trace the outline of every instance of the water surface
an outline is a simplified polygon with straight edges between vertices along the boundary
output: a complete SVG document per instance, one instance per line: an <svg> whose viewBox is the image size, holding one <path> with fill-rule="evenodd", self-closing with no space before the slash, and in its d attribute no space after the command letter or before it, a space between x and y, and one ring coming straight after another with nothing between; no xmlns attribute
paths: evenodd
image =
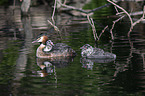
<svg viewBox="0 0 145 96"><path fill-rule="evenodd" d="M47 22L48 19L51 20L51 8L47 8L43 6L37 7L32 7L30 16L26 17L21 17L20 10L15 10L13 15L10 10L11 9L2 7L0 9L0 77L0 95L5 96L50 96L54 95L58 96L75 96L75 95L79 96L83 95L90 96L124 96L128 95L135 96L140 96L144 95L145 88L144 87L144 62L145 44L144 27L144 23L140 23L136 25L131 33L130 38L127 35L130 26L130 22L128 22L128 18L125 18L116 24L113 30L115 40L111 40L110 30L112 26L112 21L117 19L113 6L108 7L96 12L93 16L96 28L97 33L100 34L104 27L108 25L109 27L103 34L98 42L95 42L93 36L91 28L87 21L87 17L82 17L74 16L64 13L56 14L55 17L56 24L61 31L61 32L55 31L53 27ZM40 43L33 44L31 43L40 33L44 33L48 35L51 40L55 43L59 43L60 42L65 43L72 47L76 52L77 56L73 58L64 58L42 59L36 58L36 50ZM90 59L82 58L80 54L81 52L79 48L85 44L89 44L103 49L106 51L111 52L117 55L116 60L110 60L106 59L104 60ZM98 1L95 6L102 6L103 4ZM136 11L142 10L142 6L136 6L139 8ZM139 3L131 2L131 4L137 5ZM120 5L127 4L126 3L120 3Z"/></svg>

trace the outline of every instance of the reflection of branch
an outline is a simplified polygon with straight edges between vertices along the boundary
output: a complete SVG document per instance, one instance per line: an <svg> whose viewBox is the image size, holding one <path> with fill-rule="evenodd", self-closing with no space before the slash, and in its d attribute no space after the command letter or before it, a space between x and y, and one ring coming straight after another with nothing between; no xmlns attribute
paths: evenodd
<svg viewBox="0 0 145 96"><path fill-rule="evenodd" d="M143 69L145 69L145 59L144 61L145 58L144 57L145 53L142 53L141 50L138 50L134 48L133 43L130 38L129 36L128 39L130 44L130 48L131 46L129 57L127 59L127 64L130 64L128 63L132 60L130 59L134 56L132 55L134 51L135 53L136 51L136 54L142 55L141 56L143 60Z"/></svg>
<svg viewBox="0 0 145 96"><path fill-rule="evenodd" d="M55 83L57 84L57 78L56 70L55 69L56 69L54 65L54 72L55 80L56 80ZM56 89L57 87L57 86L56 84Z"/></svg>
<svg viewBox="0 0 145 96"><path fill-rule="evenodd" d="M132 52L134 48L133 45L133 41L132 43L130 37L128 37L128 39L130 44L130 48L131 46L129 57L127 59L127 64L130 64L128 63L132 60L130 59L134 56L131 54L134 52Z"/></svg>
<svg viewBox="0 0 145 96"><path fill-rule="evenodd" d="M143 68L145 71L145 62L144 57L145 53L143 53L141 54L143 61Z"/></svg>

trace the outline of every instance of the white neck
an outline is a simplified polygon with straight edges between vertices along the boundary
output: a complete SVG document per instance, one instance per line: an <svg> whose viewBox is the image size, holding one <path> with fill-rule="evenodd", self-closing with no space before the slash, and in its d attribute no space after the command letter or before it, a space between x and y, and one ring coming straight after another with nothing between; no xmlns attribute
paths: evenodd
<svg viewBox="0 0 145 96"><path fill-rule="evenodd" d="M43 47L43 49L46 45L43 44L43 43L39 45L41 46L39 47Z"/></svg>

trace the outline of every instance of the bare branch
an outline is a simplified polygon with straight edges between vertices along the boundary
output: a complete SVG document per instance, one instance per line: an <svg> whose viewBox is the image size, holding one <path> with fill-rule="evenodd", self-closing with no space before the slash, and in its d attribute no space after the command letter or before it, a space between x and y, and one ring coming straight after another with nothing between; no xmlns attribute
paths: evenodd
<svg viewBox="0 0 145 96"><path fill-rule="evenodd" d="M143 9L143 14L141 18L132 24L132 25L128 33L128 38L130 35L130 33L135 25L143 20L144 20L145 10L145 5Z"/></svg>
<svg viewBox="0 0 145 96"><path fill-rule="evenodd" d="M108 25L103 29L99 36L100 37L98 37L94 23L93 19L89 17L91 16L87 15L87 19L88 19L90 25L91 25L94 37L94 38L96 42L96 37L98 41L102 35L108 27Z"/></svg>
<svg viewBox="0 0 145 96"><path fill-rule="evenodd" d="M71 6L66 5L61 3L61 2L57 0L57 1L61 6L75 10L86 13L89 13L87 11L82 9L83 8L78 8Z"/></svg>
<svg viewBox="0 0 145 96"><path fill-rule="evenodd" d="M112 4L108 3L104 5L96 8L94 9L89 11L88 13L91 13L95 11L99 10L103 8L111 5ZM117 2L118 2L118 1L117 0Z"/></svg>
<svg viewBox="0 0 145 96"><path fill-rule="evenodd" d="M64 0L64 1L63 5L64 3L65 5L67 0Z"/></svg>
<svg viewBox="0 0 145 96"><path fill-rule="evenodd" d="M55 30L59 32L59 28L53 24L52 23L53 22L51 22L48 20L47 20L49 24L50 22L50 26L51 24L53 26Z"/></svg>
<svg viewBox="0 0 145 96"><path fill-rule="evenodd" d="M134 26L138 23L142 21L144 19L145 11L145 5L143 9L143 14L141 18L132 24L132 26Z"/></svg>
<svg viewBox="0 0 145 96"><path fill-rule="evenodd" d="M110 3L104 5L96 8L92 10L87 11L89 10L83 10L82 8L78 8L71 6L65 5L65 1L63 4L58 0L57 1L61 6L71 9L75 10L88 14L93 13L93 12L103 8L111 5Z"/></svg>
<svg viewBox="0 0 145 96"><path fill-rule="evenodd" d="M123 8L113 2L109 0L106 0L115 6L120 9L125 13L127 13L125 14L129 17L131 24L132 27L133 21L129 13Z"/></svg>
<svg viewBox="0 0 145 96"><path fill-rule="evenodd" d="M55 0L53 12L52 17L51 16L53 24L55 24L54 17L56 6L56 0Z"/></svg>
<svg viewBox="0 0 145 96"><path fill-rule="evenodd" d="M108 24L102 31L99 36L99 40L101 36L105 31L108 27Z"/></svg>
<svg viewBox="0 0 145 96"><path fill-rule="evenodd" d="M96 31L93 20L91 17L91 21L89 15L87 15L87 20L88 18L89 24L90 24L92 28L95 41L96 41L96 38L99 39L97 34Z"/></svg>
<svg viewBox="0 0 145 96"><path fill-rule="evenodd" d="M114 38L112 30L113 30L116 23L117 22L126 16L124 15L122 16L118 19L114 21L113 22L112 28L110 30L111 36L114 41Z"/></svg>
<svg viewBox="0 0 145 96"><path fill-rule="evenodd" d="M143 11L137 11L139 12L134 12L130 13L131 16L142 15L143 13Z"/></svg>
<svg viewBox="0 0 145 96"><path fill-rule="evenodd" d="M114 7L117 13L119 13L118 9L117 9L115 5Z"/></svg>

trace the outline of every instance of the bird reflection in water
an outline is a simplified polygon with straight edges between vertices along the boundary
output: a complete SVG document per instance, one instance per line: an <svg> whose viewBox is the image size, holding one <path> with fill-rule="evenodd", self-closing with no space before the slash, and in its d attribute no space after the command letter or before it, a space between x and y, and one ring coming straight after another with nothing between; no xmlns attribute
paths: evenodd
<svg viewBox="0 0 145 96"><path fill-rule="evenodd" d="M42 77L43 77L53 74L55 70L54 71L54 67L49 61L46 61L42 62L39 66L38 62L37 64L41 69L41 71L37 71L41 78ZM38 58L37 57L37 59L38 59Z"/></svg>
<svg viewBox="0 0 145 96"><path fill-rule="evenodd" d="M108 63L114 61L116 59L110 59L112 58L108 59L110 58L106 59L102 59L90 58L92 59L88 58L80 58L80 63L82 63L82 67L88 69L89 70L93 70L93 67L94 63Z"/></svg>
<svg viewBox="0 0 145 96"><path fill-rule="evenodd" d="M56 69L56 67L59 68L63 68L67 66L68 66L69 63L73 61L73 57L65 57L61 56L63 57L57 57L53 58L55 57L51 58L37 58L37 65L39 66L41 70L39 71L37 71L40 76L41 77L45 77L49 75L53 75L52 74L56 75L55 67Z"/></svg>

